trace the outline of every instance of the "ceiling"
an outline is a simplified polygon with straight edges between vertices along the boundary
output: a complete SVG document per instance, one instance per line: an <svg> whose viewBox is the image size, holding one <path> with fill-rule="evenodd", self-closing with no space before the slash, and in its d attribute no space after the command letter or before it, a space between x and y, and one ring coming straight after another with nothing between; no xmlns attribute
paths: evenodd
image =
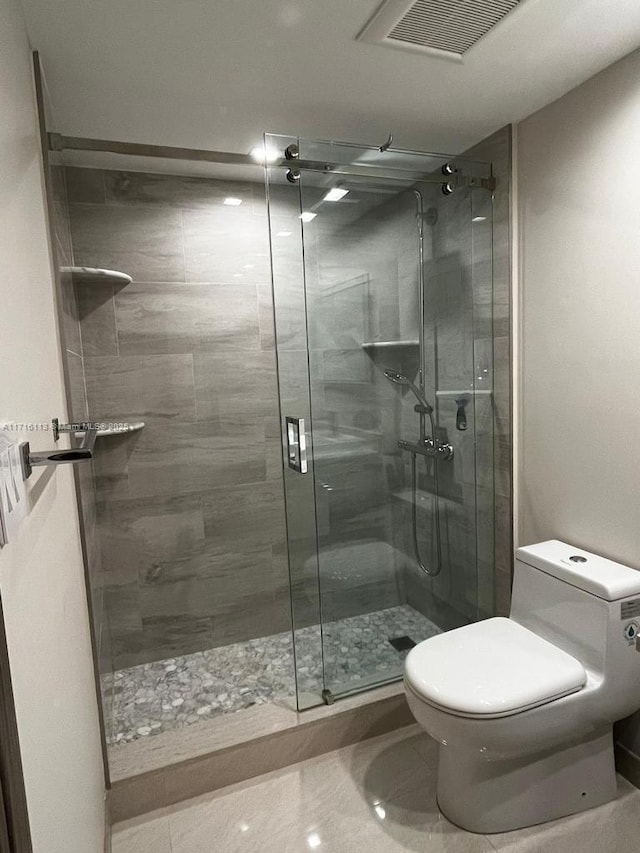
<svg viewBox="0 0 640 853"><path fill-rule="evenodd" d="M392 130L396 147L457 153L505 124L522 119L640 46L640 3L636 0L525 0L457 63L414 52L359 42L354 39L378 6L378 0L22 0L33 48L39 50L56 116L56 129L63 134L248 153L266 131L382 144Z"/></svg>

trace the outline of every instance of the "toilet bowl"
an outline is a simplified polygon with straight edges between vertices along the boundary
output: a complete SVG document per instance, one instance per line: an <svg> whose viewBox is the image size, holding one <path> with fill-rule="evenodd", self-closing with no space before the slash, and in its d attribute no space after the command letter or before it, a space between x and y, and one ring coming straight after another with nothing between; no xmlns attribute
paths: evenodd
<svg viewBox="0 0 640 853"><path fill-rule="evenodd" d="M640 708L640 652L636 647L636 635L640 629L640 572L555 540L517 550L510 618L493 618L432 637L415 646L406 658L404 681L407 702L418 723L440 744L437 791L441 812L457 825L472 832L495 833L537 824L602 804L616 796L612 724Z"/></svg>

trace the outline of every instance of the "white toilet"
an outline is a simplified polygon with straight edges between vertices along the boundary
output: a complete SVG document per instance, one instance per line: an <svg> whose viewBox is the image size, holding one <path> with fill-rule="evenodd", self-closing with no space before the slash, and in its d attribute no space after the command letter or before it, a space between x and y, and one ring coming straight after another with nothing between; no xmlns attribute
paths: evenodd
<svg viewBox="0 0 640 853"><path fill-rule="evenodd" d="M636 647L636 634L640 628L640 572L554 540L517 550L510 618L492 618L427 639L413 648L406 659L404 683L409 706L418 723L439 743L438 804L447 819L471 832L490 833L506 831L547 821L604 803L616 796L612 724L640 708L640 640Z"/></svg>

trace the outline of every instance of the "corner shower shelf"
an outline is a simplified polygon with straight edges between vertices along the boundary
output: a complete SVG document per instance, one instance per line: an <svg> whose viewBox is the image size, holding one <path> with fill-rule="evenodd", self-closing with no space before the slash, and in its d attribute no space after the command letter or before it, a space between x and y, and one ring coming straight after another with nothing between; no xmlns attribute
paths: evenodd
<svg viewBox="0 0 640 853"><path fill-rule="evenodd" d="M441 507L453 507L458 506L462 503L462 499L457 499L452 495L445 497L441 495L437 496L433 493L418 488L416 492L416 501L417 505L428 509L432 507L437 497ZM414 503L413 493L411 489L407 488L391 494L394 498L410 504Z"/></svg>
<svg viewBox="0 0 640 853"><path fill-rule="evenodd" d="M493 392L492 389L466 389L462 390L436 390L436 397L443 397L458 398L464 396L474 397L491 396Z"/></svg>
<svg viewBox="0 0 640 853"><path fill-rule="evenodd" d="M135 422L130 424L104 429L99 429L97 432L97 437L103 437L121 435L132 433L142 430L145 426L145 422Z"/></svg>
<svg viewBox="0 0 640 853"><path fill-rule="evenodd" d="M62 272L71 272L74 283L83 284L117 284L123 286L130 284L132 281L132 277L125 273L118 271L106 269L86 267L73 266L71 267L62 267Z"/></svg>
<svg viewBox="0 0 640 853"><path fill-rule="evenodd" d="M419 347L419 340L392 340L390 341L370 342L366 342L361 345L363 350L388 349L406 347Z"/></svg>

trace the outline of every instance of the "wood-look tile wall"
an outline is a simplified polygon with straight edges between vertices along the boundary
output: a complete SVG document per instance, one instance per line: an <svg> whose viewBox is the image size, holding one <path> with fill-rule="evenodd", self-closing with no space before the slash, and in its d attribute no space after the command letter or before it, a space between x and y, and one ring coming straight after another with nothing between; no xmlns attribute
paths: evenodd
<svg viewBox="0 0 640 853"><path fill-rule="evenodd" d="M267 223L262 182L232 182L180 176L72 168L66 170L75 264L118 269L134 277L127 287L81 285L75 302L81 336L76 332L78 388L86 388L85 412L94 420L146 422L143 432L98 441L94 468L104 572L97 584L113 639L115 669L286 630L291 627ZM478 508L474 524L465 517L449 531L448 555L457 559L456 590L442 590L444 600L465 611L464 602L454 600L463 587L476 602L481 587L494 585L498 612L507 610L510 581L509 273L508 265L509 129L502 131L469 153L492 163L500 181L494 208L494 286L478 287L469 310L469 363L474 365L484 345L494 359L494 448L476 461L460 447L455 476L463 491L456 502ZM366 243L370 229L356 240L358 251L386 284L376 295L380 329L371 327L372 338L416 337L414 298L403 301L404 279L415 279L416 271L402 266L410 254L399 235L392 278L379 264L380 242ZM366 583L357 602L350 588L342 597L337 617L373 609L373 592L386 594L379 607L401 602L405 595L394 569L390 591ZM323 353L322 403L329 410L360 405L351 388L343 401L326 397L339 391L331 357L343 364L347 345L337 340L333 350ZM301 355L294 305L284 301L279 316L282 375ZM470 538L491 528L495 511L496 562L491 561L492 535L479 543L480 575L469 576ZM382 414L393 411L398 392L379 373L373 376ZM400 422L380 426L382 436L395 435L416 417L406 400ZM440 420L454 434L456 408L442 404ZM335 235L328 238L335 266L340 267L340 254ZM283 258L289 278L300 272L286 252ZM388 487L398 491L407 472L397 471ZM440 350L441 370L448 370L454 361ZM352 474L341 468L351 491L358 491ZM353 271L353 240L343 265ZM447 376L425 377L442 388ZM242 200L239 206L224 205L227 196ZM384 205L379 214L378 232L385 227ZM414 597L424 597L423 584L415 585ZM382 458L396 454L395 439ZM318 621L310 611L300 624ZM391 540L402 552L410 546ZM399 283L391 294L390 278ZM292 336L281 335L288 323ZM291 213L282 207L275 217ZM476 268L474 287L482 277ZM494 457L496 492L493 504Z"/></svg>
<svg viewBox="0 0 640 853"><path fill-rule="evenodd" d="M408 319L404 299L416 295L415 280L409 290L401 276L407 241L413 237L414 260L416 256L415 200L412 193L387 194L352 183L345 203L321 205L327 189L321 186L303 188L304 206L321 211L315 220L304 227L304 243L313 426L321 597L323 618L336 619L393 607L405 603L403 556L394 545L393 506L398 477L397 420L403 394L384 377L383 369L395 366L399 353L362 347L365 342L400 340L403 320L412 326L411 337L417 337L417 321L414 309Z"/></svg>
<svg viewBox="0 0 640 853"><path fill-rule="evenodd" d="M133 276L133 284L120 288L108 285L84 286L78 297L90 418L105 421L145 421L143 432L98 440L96 456L98 519L103 556L105 602L110 617L115 669L288 630L290 619L266 208L262 183L230 182L198 178L74 168L66 170L75 264L121 270ZM227 196L242 200L239 206L224 205Z"/></svg>

